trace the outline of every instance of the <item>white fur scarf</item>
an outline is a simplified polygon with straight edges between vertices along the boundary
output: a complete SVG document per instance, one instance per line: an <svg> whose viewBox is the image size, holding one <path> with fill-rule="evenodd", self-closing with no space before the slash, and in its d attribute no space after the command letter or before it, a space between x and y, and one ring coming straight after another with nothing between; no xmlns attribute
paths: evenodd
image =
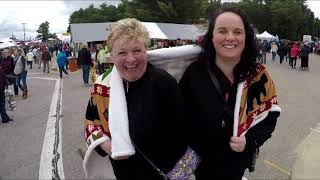
<svg viewBox="0 0 320 180"><path fill-rule="evenodd" d="M127 105L122 78L121 77L115 66L114 66L111 73L110 82L110 90L109 113L109 127L111 135L112 150L111 158L116 159L123 156L130 156L135 154L135 150L130 138L129 131Z"/></svg>

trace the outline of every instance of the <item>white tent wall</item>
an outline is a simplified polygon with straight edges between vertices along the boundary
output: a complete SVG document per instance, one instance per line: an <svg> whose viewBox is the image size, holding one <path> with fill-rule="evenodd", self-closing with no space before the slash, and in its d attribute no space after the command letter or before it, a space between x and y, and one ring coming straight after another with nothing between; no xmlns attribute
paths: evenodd
<svg viewBox="0 0 320 180"><path fill-rule="evenodd" d="M205 34L201 31L194 25L179 24L165 23L142 22L148 30L150 34L150 38L157 39L175 39L179 38L184 39L196 39L200 35ZM105 41L108 34L110 30L112 23L108 22L109 23L90 23L74 24L70 24L71 28L71 41L74 43L90 42L99 41Z"/></svg>
<svg viewBox="0 0 320 180"><path fill-rule="evenodd" d="M108 30L110 27L111 23L83 23L79 24L70 24L71 30L71 38L73 43L93 42L96 41L105 41L109 31Z"/></svg>
<svg viewBox="0 0 320 180"><path fill-rule="evenodd" d="M112 23L84 23L80 24L71 24L71 34L72 42L77 43L88 42L101 41L105 41L110 31L110 26L111 28ZM166 35L165 35L157 25L156 23L147 22L143 22L150 34L150 38L163 39L167 39Z"/></svg>
<svg viewBox="0 0 320 180"><path fill-rule="evenodd" d="M14 42L14 41L9 38L3 38L5 39L1 39L0 42L1 42L0 45L0 49L10 47L18 45Z"/></svg>
<svg viewBox="0 0 320 180"><path fill-rule="evenodd" d="M170 40L175 40L179 38L182 39L187 39L194 40L198 39L198 37L205 34L205 32L199 29L197 26L189 24L182 24L164 23L157 23L157 24L160 28Z"/></svg>
<svg viewBox="0 0 320 180"><path fill-rule="evenodd" d="M158 26L156 23L148 22L142 22L142 23L147 29L149 33L150 37L150 38L159 39L168 39L168 38L164 33Z"/></svg>

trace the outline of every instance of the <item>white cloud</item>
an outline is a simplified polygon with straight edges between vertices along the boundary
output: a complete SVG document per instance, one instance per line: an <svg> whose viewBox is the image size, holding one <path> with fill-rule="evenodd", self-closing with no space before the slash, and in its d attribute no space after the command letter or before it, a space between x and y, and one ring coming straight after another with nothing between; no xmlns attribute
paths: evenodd
<svg viewBox="0 0 320 180"><path fill-rule="evenodd" d="M8 33L13 34L19 37L23 36L23 28L22 23L26 23L25 27L26 29L26 37L34 36L39 25L45 21L48 21L50 24L50 32L65 31L67 27L63 25L68 24L68 20L65 13L66 9L64 3L60 1L0 1L0 23L2 27L10 26L14 28L8 30L8 31L3 33Z"/></svg>
<svg viewBox="0 0 320 180"><path fill-rule="evenodd" d="M101 4L105 2L109 4L117 4L121 1L117 0L93 1L87 0L57 1L59 0L43 1L18 1L0 0L0 39L11 36L13 33L18 39L23 39L23 27L22 23L26 23L25 27L26 29L26 38L33 37L37 35L36 31L41 23L47 20L50 24L50 33L59 33L64 32L67 30L69 19L70 14L80 8L85 8L92 4L93 4L97 7ZM320 18L320 1L314 1L308 0L307 3L309 7L314 13L316 17ZM238 0L223 0L226 1L240 1Z"/></svg>
<svg viewBox="0 0 320 180"><path fill-rule="evenodd" d="M0 39L11 36L13 33L18 39L23 39L23 27L22 23L27 23L25 24L26 32L26 40L30 37L34 37L37 35L36 31L41 23L48 21L50 29L49 28L50 33L58 33L65 32L68 26L70 14L80 8L87 8L90 4L94 4L96 7L105 2L112 4L118 4L120 1L89 1L85 0L79 1L58 1L54 0L48 1L4 1L0 0Z"/></svg>
<svg viewBox="0 0 320 180"><path fill-rule="evenodd" d="M308 7L310 8L313 13L314 11L314 15L316 18L320 18L320 1L314 1L308 0L307 3Z"/></svg>

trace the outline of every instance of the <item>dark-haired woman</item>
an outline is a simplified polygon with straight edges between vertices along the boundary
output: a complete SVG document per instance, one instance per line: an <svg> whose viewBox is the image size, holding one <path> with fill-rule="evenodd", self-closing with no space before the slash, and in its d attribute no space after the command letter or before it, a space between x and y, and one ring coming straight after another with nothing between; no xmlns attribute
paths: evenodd
<svg viewBox="0 0 320 180"><path fill-rule="evenodd" d="M254 33L243 12L234 8L229 8L216 11L209 25L208 30L201 44L202 50L197 61L191 64L185 72L179 84L183 93L188 110L188 124L192 127L190 136L191 146L202 158L202 161L195 173L197 180L219 179L220 180L240 180L245 172L246 168L251 167L253 156L258 148L270 137L275 128L277 119L279 117L281 109L278 105L276 92L272 79L264 66L256 62L257 52L257 46L254 37Z"/></svg>

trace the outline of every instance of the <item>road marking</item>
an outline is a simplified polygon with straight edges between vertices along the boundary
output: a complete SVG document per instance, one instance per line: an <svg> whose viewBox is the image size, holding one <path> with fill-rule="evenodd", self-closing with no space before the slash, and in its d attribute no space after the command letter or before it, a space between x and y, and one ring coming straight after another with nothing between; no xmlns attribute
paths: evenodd
<svg viewBox="0 0 320 180"><path fill-rule="evenodd" d="M62 107L62 86L63 82L62 79L56 79L55 89L53 95L50 108L44 139L41 155L39 173L39 179L64 179L63 163L62 154L62 125L61 121ZM40 78L42 79L46 79L48 78ZM52 80L52 78L48 79Z"/></svg>
<svg viewBox="0 0 320 180"><path fill-rule="evenodd" d="M312 128L310 128L311 130L316 132L319 133L320 133L320 130Z"/></svg>
<svg viewBox="0 0 320 180"><path fill-rule="evenodd" d="M60 80L58 78L54 78L40 77L30 77L26 79L35 79L48 80L56 80L54 81Z"/></svg>
<svg viewBox="0 0 320 180"><path fill-rule="evenodd" d="M285 170L277 165L273 163L272 162L267 160L263 160L264 163L282 172L283 173L289 175L287 176L291 176L291 173L289 171Z"/></svg>
<svg viewBox="0 0 320 180"><path fill-rule="evenodd" d="M31 75L41 74L43 73L28 73L26 74Z"/></svg>

